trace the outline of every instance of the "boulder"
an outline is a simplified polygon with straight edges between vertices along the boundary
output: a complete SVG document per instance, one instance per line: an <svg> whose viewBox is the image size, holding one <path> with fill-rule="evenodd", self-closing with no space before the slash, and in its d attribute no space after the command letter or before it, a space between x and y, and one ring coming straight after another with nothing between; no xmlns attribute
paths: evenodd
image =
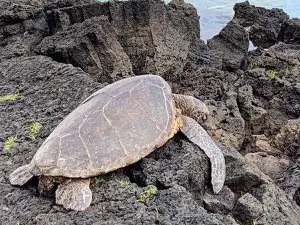
<svg viewBox="0 0 300 225"><path fill-rule="evenodd" d="M208 54L211 60L210 64L216 64L217 68L230 71L235 71L242 68L244 61L244 59L247 54L249 46L249 40L247 31L240 25L233 20L228 23L220 32L219 34L215 36L211 39L207 41L208 50Z"/></svg>
<svg viewBox="0 0 300 225"><path fill-rule="evenodd" d="M249 37L252 42L255 46L263 47L264 48L268 48L276 43L282 24L290 18L283 10L279 9L266 9L261 7L257 7L252 5L247 1L244 2L235 4L234 9L235 13L234 17L238 22L240 24L244 27L250 28L249 31Z"/></svg>
<svg viewBox="0 0 300 225"><path fill-rule="evenodd" d="M172 1L167 5L159 0L148 0L146 1L116 1L103 3L99 2L82 6L77 6L47 11L47 16L49 23L50 33L53 34L70 26L76 23L80 23L89 18L103 16L107 16L112 26L115 30L120 44L130 59L134 74L145 74L149 73L158 74L167 77L171 77L183 71L186 66L198 60L200 53L200 48L201 44L200 37L200 29L198 17L196 9L190 4L185 3L182 1Z"/></svg>
<svg viewBox="0 0 300 225"><path fill-rule="evenodd" d="M290 44L300 45L300 19L298 18L294 18L286 21L282 24L281 29L278 36L278 40L285 43Z"/></svg>
<svg viewBox="0 0 300 225"><path fill-rule="evenodd" d="M86 20L82 23L75 24L62 31L58 32L54 35L44 38L42 42L37 46L36 50L37 54L47 55L48 56L59 62L68 63L81 68L92 76L95 81L101 81L112 82L133 75L131 61L120 44L117 39L117 35L106 17L95 17Z"/></svg>

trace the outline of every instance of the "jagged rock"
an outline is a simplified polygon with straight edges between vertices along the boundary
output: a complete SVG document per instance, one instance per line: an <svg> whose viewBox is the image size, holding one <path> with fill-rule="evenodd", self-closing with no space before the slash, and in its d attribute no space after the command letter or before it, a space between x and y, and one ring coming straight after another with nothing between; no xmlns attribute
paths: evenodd
<svg viewBox="0 0 300 225"><path fill-rule="evenodd" d="M125 77L130 76L133 74L130 60L118 41L117 35L106 17L96 17L94 18L85 20L83 23L75 24L63 31L59 32L52 36L46 37L37 47L36 52L51 57L57 61L65 63L69 63L82 69L93 77L95 81L101 81L112 82Z"/></svg>
<svg viewBox="0 0 300 225"><path fill-rule="evenodd" d="M27 1L20 1L8 2L6 1L2 3L3 10L0 11L0 62L6 59L22 56L28 56L32 55L32 51L35 46L41 41L44 36L48 34L48 27L44 15L43 9L41 3L38 1Z"/></svg>
<svg viewBox="0 0 300 225"><path fill-rule="evenodd" d="M274 180L282 178L284 176L284 172L289 168L291 163L290 163L288 159L280 158L275 157L271 155L269 155L265 152L259 152L255 153L249 153L245 155L245 159L254 164L265 174L269 176Z"/></svg>
<svg viewBox="0 0 300 225"><path fill-rule="evenodd" d="M211 134L217 140L227 147L233 147L239 150L244 140L245 132L245 123L243 118L242 118L237 105L237 94L229 92L225 94L226 103L213 101L214 100L208 100L204 102L208 107L211 114L203 125Z"/></svg>
<svg viewBox="0 0 300 225"><path fill-rule="evenodd" d="M219 34L215 36L211 39L207 41L207 45L209 49L208 54L211 56L209 57L211 60L210 65L217 64L216 67L224 70L233 71L242 68L244 62L244 58L247 54L249 46L248 34L244 28L233 20L224 27Z"/></svg>
<svg viewBox="0 0 300 225"><path fill-rule="evenodd" d="M260 202L259 200L258 200L249 193L246 193L238 199L233 213L240 221L246 222L250 222L254 221L258 218L264 213L263 206Z"/></svg>
<svg viewBox="0 0 300 225"><path fill-rule="evenodd" d="M204 204L206 209L211 212L222 214L226 214L232 210L233 210L235 203L235 194L226 186L224 186L222 190L218 194L218 195L213 194L210 192L206 192L203 198Z"/></svg>
<svg viewBox="0 0 300 225"><path fill-rule="evenodd" d="M194 198L198 200L202 199L204 192L203 182L209 184L209 162L202 150L185 140L180 141L176 140L169 142L161 148L156 151L148 158L143 159L140 165L141 170L136 169L131 171L132 175L142 186L157 185L159 189L167 189L175 185L179 185L185 188L194 195Z"/></svg>
<svg viewBox="0 0 300 225"><path fill-rule="evenodd" d="M235 4L234 9L235 13L234 17L238 22L240 24L245 27L250 27L249 33L249 37L252 42L255 46L259 46L264 48L268 48L276 43L277 43L277 37L282 25L285 21L289 19L288 15L284 11L280 9L267 9L260 7L256 7L252 5L247 1Z"/></svg>
<svg viewBox="0 0 300 225"><path fill-rule="evenodd" d="M268 70L273 70L277 72L277 73L281 71L289 73L296 73L299 71L300 61L300 46L297 45L287 44L281 42L271 47L267 50L258 49L249 53L248 58L249 69L260 68L264 68Z"/></svg>
<svg viewBox="0 0 300 225"><path fill-rule="evenodd" d="M255 134L256 134L260 133L263 128L263 126L265 123L267 116L267 112L263 107L262 109L262 104L259 100L254 98L253 94L253 90L251 86L250 85L246 85L244 86L239 88L238 100L243 112L247 113L248 121L250 128L253 132Z"/></svg>
<svg viewBox="0 0 300 225"><path fill-rule="evenodd" d="M59 0L40 1L36 0L1 0L0 5L0 43L0 96L8 94L17 94L16 100L0 101L0 150L7 138L16 135L15 145L9 153L0 152L0 207L0 224L58 224L104 224L108 225L123 224L231 224L255 222L256 224L279 225L285 224L298 225L300 212L299 207L300 160L295 151L298 142L294 130L288 120L300 118L300 87L298 67L300 63L299 45L280 43L270 47L268 51L260 49L250 52L244 62L240 64L243 70L235 69L234 73L219 70L214 67L232 70L232 64L222 64L217 50L208 50L199 39L199 24L195 9L181 0L172 1L168 6L158 0L99 3L92 3L88 0L65 1ZM164 75L170 83L175 93L191 94L207 103L212 115L203 125L217 142L224 152L227 172L226 185L219 195L212 195L210 184L210 163L202 150L190 142L179 132L168 143L134 165L101 176L102 180L92 179L93 203L85 212L66 211L60 206L53 204L55 188L47 192L39 193L37 179L32 180L22 188L10 186L8 176L14 168L29 162L37 149L58 123L86 97L103 86L105 81L102 76L97 83L86 73L79 68L53 61L49 58L41 56L29 57L19 57L33 54L33 49L45 36L56 35L69 30L71 26L79 26L102 15L107 16L117 41L134 66L135 71L157 71ZM260 165L267 158L276 163L281 163L280 158L289 157L289 167L281 174L279 179L273 180L260 170L273 176L274 172L265 168L268 164ZM144 203L139 200L139 194L150 185L156 186L158 193ZM236 40L242 51L246 49L245 32L232 23L231 28L244 38L238 40L228 36L227 40ZM42 127L35 141L30 141L28 135L31 124L36 121L40 122ZM258 108L264 109L266 114L258 118L265 123L250 122L251 110ZM255 160L251 162L237 151L244 153L259 151L268 151L271 156L264 157L255 153ZM277 149L283 150L285 145L289 145L292 152L284 156ZM240 198L237 208L233 209L234 197ZM253 219L254 214L261 211L263 206L263 214ZM217 58L214 64L212 56L215 52ZM279 143L273 147L274 139ZM266 11L256 9L265 15ZM258 208L256 212L251 211L252 208ZM85 31L83 27L78 33ZM199 68L198 61L203 64ZM234 214L240 210L241 214Z"/></svg>
<svg viewBox="0 0 300 225"><path fill-rule="evenodd" d="M281 124L275 129L269 129L278 132L278 128L280 129L282 125L286 122L288 118L286 115L290 115L294 118L298 118L300 115L300 84L299 76L300 66L300 46L288 44L280 43L273 46L267 51L254 51L248 59L251 66L245 74L243 80L253 87L255 87L255 97L265 102L264 109L268 110L268 113L272 120L273 125L270 122L270 127L277 123ZM268 88L264 87L268 86Z"/></svg>
<svg viewBox="0 0 300 225"><path fill-rule="evenodd" d="M102 3L100 2L91 4L60 9L47 12L47 18L53 23L49 24L51 33L54 33L75 23L80 23L87 19L92 17L107 16L112 26L117 32L118 40L131 61L134 74L145 74L149 73L158 74L167 77L171 77L178 73L182 72L184 68L199 59L201 42L200 39L200 27L196 10L191 4L187 4L182 1L172 1L167 5L163 2L159 0L148 0L146 1L119 1Z"/></svg>
<svg viewBox="0 0 300 225"><path fill-rule="evenodd" d="M43 4L45 10L61 8L74 6L79 5L91 4L97 2L96 0L40 0L44 3Z"/></svg>
<svg viewBox="0 0 300 225"><path fill-rule="evenodd" d="M280 132L276 135L275 140L275 142L276 146L286 154L293 157L299 157L300 155L300 118L299 118L295 120L290 120L281 128Z"/></svg>
<svg viewBox="0 0 300 225"><path fill-rule="evenodd" d="M244 159L242 155L234 149L226 148L222 150L225 156L226 166L226 179L225 183L229 188L235 192L244 191L246 192L251 190L252 187L271 182L271 179L260 171L256 165L248 162Z"/></svg>
<svg viewBox="0 0 300 225"><path fill-rule="evenodd" d="M281 29L278 36L278 40L285 43L289 44L293 44L300 45L300 19L298 18L294 18L284 22L281 27Z"/></svg>
<svg viewBox="0 0 300 225"><path fill-rule="evenodd" d="M244 141L245 131L245 123L240 113L237 101L237 93L233 91L231 84L237 80L237 74L226 72L210 67L201 67L193 72L189 71L183 74L176 80L172 80L171 83L176 93L192 95L204 101L208 107L211 115L206 122L202 124L215 139L222 143L225 146L232 147L239 149ZM213 85L215 88L211 88Z"/></svg>
<svg viewBox="0 0 300 225"><path fill-rule="evenodd" d="M192 197L190 193L189 193L183 188L179 186L174 186L173 188L166 190L162 190L157 198L157 202L160 206L157 211L162 215L162 224L174 224L178 225L183 224L212 224L221 225L226 224L231 225L235 225L237 224L234 219L230 216L225 216L218 214L211 214L207 212L204 208L198 206ZM176 201L176 205L172 203ZM170 205L175 205L171 208Z"/></svg>
<svg viewBox="0 0 300 225"><path fill-rule="evenodd" d="M278 150L274 149L270 144L271 140L264 135L252 135L249 140L250 144L247 149L247 152L259 152L274 153L279 153Z"/></svg>
<svg viewBox="0 0 300 225"><path fill-rule="evenodd" d="M292 160L291 158L291 164L289 168L281 175L283 176L282 178L277 180L276 182L279 187L285 192L290 199L294 199L295 202L300 206L299 190L300 188L300 157L296 159L294 163L292 163L293 158Z"/></svg>
<svg viewBox="0 0 300 225"><path fill-rule="evenodd" d="M274 184L270 183L271 184L264 184L256 188L253 188L252 194L263 206L263 212L260 217L255 220L257 224L275 225L279 225L286 224L295 225L299 224L300 209L295 203L290 201L290 200L284 192Z"/></svg>

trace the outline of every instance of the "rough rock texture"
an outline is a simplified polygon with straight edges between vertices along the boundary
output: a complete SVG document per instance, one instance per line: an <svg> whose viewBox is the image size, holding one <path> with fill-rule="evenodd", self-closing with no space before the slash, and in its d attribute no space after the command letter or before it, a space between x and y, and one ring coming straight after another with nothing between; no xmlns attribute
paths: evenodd
<svg viewBox="0 0 300 225"><path fill-rule="evenodd" d="M203 199L205 206L206 209L212 212L225 214L233 210L235 202L235 195L226 185L218 195L215 195L210 192L206 192L203 198Z"/></svg>
<svg viewBox="0 0 300 225"><path fill-rule="evenodd" d="M300 45L300 19L298 18L294 18L289 20L288 20L282 24L281 29L278 36L278 40L288 44L295 44Z"/></svg>
<svg viewBox="0 0 300 225"><path fill-rule="evenodd" d="M260 7L256 7L252 5L247 1L241 3L237 3L234 7L235 14L234 17L242 26L250 28L249 33L249 37L252 42L255 46L259 46L265 48L267 48L275 44L277 41L278 34L281 28L281 26L285 21L289 19L288 15L284 11L280 9L267 9Z"/></svg>
<svg viewBox="0 0 300 225"><path fill-rule="evenodd" d="M300 95L300 46L292 43L278 43L267 50L259 49L248 53L248 35L241 25L256 24L274 29L277 35L277 27L286 16L282 11L254 8L247 3L243 3L255 17L240 9L241 14L206 46L199 38L199 24L195 8L181 0L174 0L167 5L157 0L137 0L125 2L95 3L88 0L69 1L55 0L40 1L36 0L7 1L0 1L0 150L0 224L36 224L40 225L73 224L114 225L119 224L204 224L231 224L298 225L300 220L300 170L299 141ZM193 95L207 103L211 115L203 125L222 149L226 162L226 184L219 196L211 193L209 160L201 150L179 133L163 146L133 165L93 179L91 185L93 200L91 206L84 212L68 211L55 204L55 186L49 191L40 193L38 189L38 178L34 178L21 188L9 185L8 176L17 167L29 163L38 148L59 122L79 104L84 98L113 80L112 78L131 71L130 66L135 74L152 72L162 74L172 87L173 92ZM142 203L139 195L153 185L157 190L156 194ZM34 122L39 122L42 126L34 141L29 138L30 127ZM15 137L15 142L10 150L4 151L9 137ZM271 42L262 39L264 43L274 43L273 36ZM56 59L41 56L41 52ZM222 51L232 55L228 58ZM100 74L95 80L95 72Z"/></svg>
<svg viewBox="0 0 300 225"><path fill-rule="evenodd" d="M260 170L265 174L269 176L274 180L282 178L283 175L285 171L289 168L290 164L289 160L287 159L281 158L281 159L263 152L258 152L256 153L249 153L245 155L245 159L257 165Z"/></svg>
<svg viewBox="0 0 300 225"><path fill-rule="evenodd" d="M32 51L35 46L41 41L44 36L48 34L48 27L45 18L43 10L40 5L32 5L26 4L26 0L23 5L21 1L14 4L5 5L5 3L2 3L3 8L0 12L0 61L11 58L21 56L27 56L32 55Z"/></svg>
<svg viewBox="0 0 300 225"><path fill-rule="evenodd" d="M236 217L243 221L247 221L250 223L260 217L264 213L263 209L263 205L261 204L259 200L258 200L249 193L246 193L238 199L236 204L234 214L236 214Z"/></svg>
<svg viewBox="0 0 300 225"><path fill-rule="evenodd" d="M183 71L184 68L199 58L200 34L200 29L196 10L193 6L182 1L171 1L167 6L161 0L149 0L145 1L138 1L97 3L83 6L71 7L47 12L47 18L51 21L50 28L50 32L54 33L75 23L79 23L91 17L107 16L112 26L116 31L120 43L126 53L130 57L134 74L146 74L148 73L159 74L166 77Z"/></svg>
<svg viewBox="0 0 300 225"><path fill-rule="evenodd" d="M75 24L63 31L59 32L54 35L44 38L42 42L37 47L36 52L50 57L59 62L68 63L81 68L88 73L97 81L102 81L112 82L125 77L129 76L133 74L130 60L128 56L124 51L117 39L117 35L106 17L97 17L85 20L83 23Z"/></svg>
<svg viewBox="0 0 300 225"><path fill-rule="evenodd" d="M289 120L280 130L280 132L276 135L275 139L275 143L278 148L283 150L285 154L286 154L292 157L299 157L300 153L300 118L293 120Z"/></svg>
<svg viewBox="0 0 300 225"><path fill-rule="evenodd" d="M247 31L240 25L233 20L228 23L221 31L218 35L214 36L213 38L207 41L207 43L210 54L215 53L210 57L212 58L214 57L216 59L212 59L211 65L218 68L218 64L220 69L232 71L242 68L244 62L244 58L247 54L249 46L249 42L248 35ZM216 63L217 65L212 65Z"/></svg>

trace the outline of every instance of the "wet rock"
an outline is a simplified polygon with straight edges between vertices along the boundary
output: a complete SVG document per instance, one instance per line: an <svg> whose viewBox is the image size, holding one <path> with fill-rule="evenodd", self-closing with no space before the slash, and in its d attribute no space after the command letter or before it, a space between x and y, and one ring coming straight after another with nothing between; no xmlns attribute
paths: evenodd
<svg viewBox="0 0 300 225"><path fill-rule="evenodd" d="M130 60L124 51L117 39L117 35L106 17L96 17L94 18L85 20L83 23L75 24L63 31L59 32L52 36L47 37L37 46L36 51L37 53L49 56L59 62L68 63L81 68L92 76L95 81L101 81L112 82L131 75L133 74Z"/></svg>
<svg viewBox="0 0 300 225"><path fill-rule="evenodd" d="M238 199L233 213L239 220L244 222L244 223L248 222L249 223L255 220L261 216L264 213L263 206L260 202L259 200L258 200L250 194L248 193L246 193Z"/></svg>
<svg viewBox="0 0 300 225"><path fill-rule="evenodd" d="M290 164L289 160L288 159L280 158L275 157L271 155L269 155L265 152L259 152L255 153L249 153L245 155L245 159L254 164L265 174L269 176L274 180L282 178L284 176L284 172L289 168Z"/></svg>
<svg viewBox="0 0 300 225"><path fill-rule="evenodd" d="M53 23L49 24L51 33L54 33L75 23L80 23L87 19L92 17L107 16L112 26L116 31L118 40L131 61L134 74L146 74L150 73L157 74L167 77L171 77L178 73L182 72L184 68L199 59L201 42L200 39L200 29L197 12L191 4L187 4L181 1L172 1L166 6L162 1L154 0L148 0L146 1L121 1L101 3L102 2L80 6L71 7L47 12L47 18Z"/></svg>
<svg viewBox="0 0 300 225"><path fill-rule="evenodd" d="M235 203L235 194L226 186L224 186L222 190L217 195L213 194L210 192L206 192L203 198L203 199L205 206L206 209L211 212L222 214L226 214L232 210L233 210Z"/></svg>
<svg viewBox="0 0 300 225"><path fill-rule="evenodd" d="M276 43L277 43L277 38L282 25L285 21L289 19L288 15L284 11L280 9L267 9L260 7L256 7L252 5L247 1L235 4L234 9L235 13L234 17L238 22L240 24L245 27L250 27L249 32L249 37L252 42L255 46L259 46L264 48L268 48Z"/></svg>
<svg viewBox="0 0 300 225"><path fill-rule="evenodd" d="M283 23L280 31L278 36L278 40L285 43L289 44L293 44L300 45L300 19L296 18L295 18L288 20Z"/></svg>
<svg viewBox="0 0 300 225"><path fill-rule="evenodd" d="M247 54L249 46L248 34L245 29L233 20L224 27L219 34L215 36L211 39L207 41L208 50L211 60L210 65L217 64L213 66L221 69L230 71L234 71L238 69L241 69L244 62L244 58Z"/></svg>

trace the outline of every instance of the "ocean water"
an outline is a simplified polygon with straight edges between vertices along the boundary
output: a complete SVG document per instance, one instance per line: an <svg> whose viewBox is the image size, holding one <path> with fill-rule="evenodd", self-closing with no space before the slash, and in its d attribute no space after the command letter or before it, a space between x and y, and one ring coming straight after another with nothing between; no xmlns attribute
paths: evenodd
<svg viewBox="0 0 300 225"><path fill-rule="evenodd" d="M240 2L244 2L246 0L185 0L186 3L192 3L197 9L199 17L200 15L201 34L201 38L205 41L211 38L215 35L219 33L222 28L231 20L234 14L233 7L236 3ZM268 8L266 9L277 8L283 9L291 18L295 17L300 18L300 0L249 0L250 4L253 5ZM172 0L163 0L167 3ZM105 2L110 0L97 0Z"/></svg>
<svg viewBox="0 0 300 225"><path fill-rule="evenodd" d="M215 35L219 33L219 32L232 18L234 14L233 8L234 4L239 2L243 2L245 0L185 0L186 3L192 3L197 9L199 17L200 15L201 33L201 38L206 41L206 40L211 38ZM300 18L300 0L249 0L250 4L253 5L268 8L268 9L275 8L279 8L284 10L291 18L296 17ZM170 0L165 0L165 2L170 2Z"/></svg>

